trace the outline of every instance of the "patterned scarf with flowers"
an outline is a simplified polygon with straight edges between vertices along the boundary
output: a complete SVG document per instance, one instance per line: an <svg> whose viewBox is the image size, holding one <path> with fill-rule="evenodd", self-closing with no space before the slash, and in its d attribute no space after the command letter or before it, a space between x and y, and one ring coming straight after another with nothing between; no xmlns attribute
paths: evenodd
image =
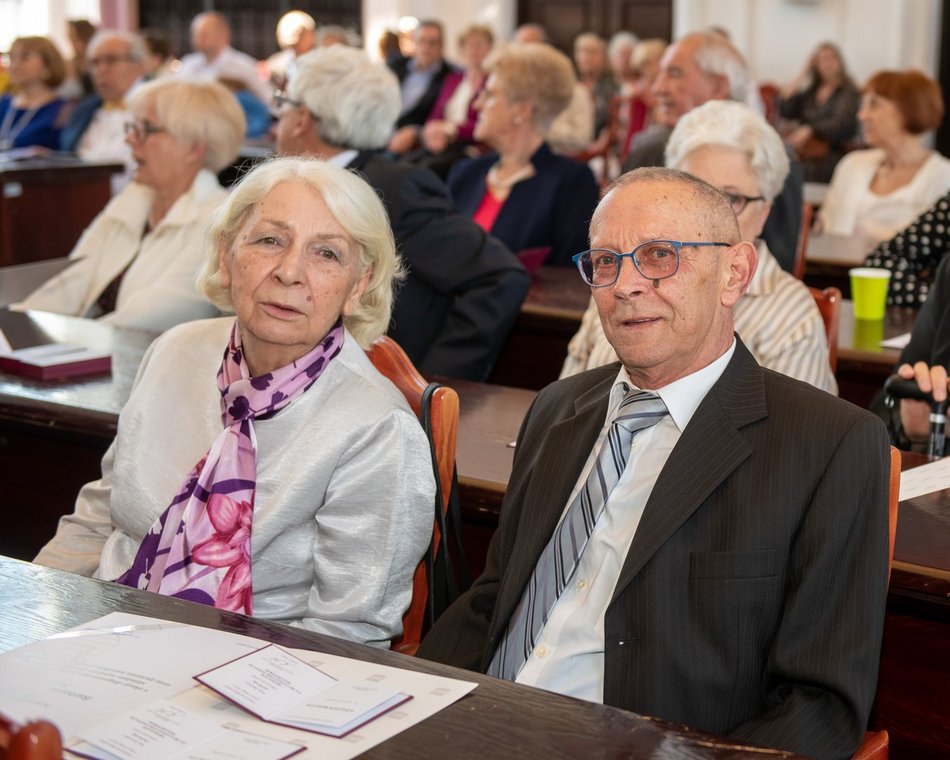
<svg viewBox="0 0 950 760"><path fill-rule="evenodd" d="M115 581L121 584L252 615L251 531L257 473L257 449L253 420L271 417L309 389L342 347L345 332L339 321L316 347L301 358L270 373L251 378L245 360L236 322L217 377L221 400L223 430L182 483L176 496L144 537L131 567Z"/></svg>

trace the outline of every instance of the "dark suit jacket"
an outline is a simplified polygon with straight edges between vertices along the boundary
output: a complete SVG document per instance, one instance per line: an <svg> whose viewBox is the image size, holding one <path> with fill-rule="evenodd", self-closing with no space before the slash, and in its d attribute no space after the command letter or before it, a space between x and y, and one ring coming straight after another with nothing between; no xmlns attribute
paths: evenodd
<svg viewBox="0 0 950 760"><path fill-rule="evenodd" d="M888 440L882 423L871 414L808 385L759 367L741 341L724 373L698 407L657 480L627 555L605 616L605 703L756 743L824 758L850 757L862 737L875 692L887 583L888 537ZM605 418L609 391L620 365L614 364L554 383L539 394L523 425L497 531L490 545L485 574L437 621L418 655L475 670L486 670L544 546L553 531Z"/></svg>
<svg viewBox="0 0 950 760"><path fill-rule="evenodd" d="M804 177L804 167L786 146L790 161L790 171L780 193L773 201L772 208L763 230L762 237L766 242L770 251L785 271L793 273L802 216ZM634 138L627 158L623 166L624 172L644 166L665 166L665 151L672 129L662 125L656 125Z"/></svg>
<svg viewBox="0 0 950 760"><path fill-rule="evenodd" d="M60 134L60 150L71 152L75 152L83 133L89 125L103 101L98 95L92 94L79 101L73 109L69 119Z"/></svg>
<svg viewBox="0 0 950 760"><path fill-rule="evenodd" d="M396 123L396 129L408 125L421 125L425 123L438 98L445 76L455 70L448 62L442 60L438 69L432 78L428 87L423 95L410 110L400 115ZM402 84L409 72L409 58L401 58L393 62L390 67Z"/></svg>
<svg viewBox="0 0 950 760"><path fill-rule="evenodd" d="M942 365L950 368L950 257L944 256L938 267L926 301L921 308L913 327L910 343L902 350L899 364L922 361L930 365Z"/></svg>
<svg viewBox="0 0 950 760"><path fill-rule="evenodd" d="M348 167L359 172L381 196L390 218L398 251L408 267L408 277L398 290L389 335L399 343L422 373L477 380L486 379L520 310L531 280L519 261L500 241L487 234L470 219L453 208L446 186L430 171L364 151Z"/></svg>
<svg viewBox="0 0 950 760"><path fill-rule="evenodd" d="M571 256L588 248L588 227L599 196L599 189L593 174L585 164L554 154L545 143L530 157L537 173L531 178L515 184L490 231L516 253L529 249L547 247L552 249L544 263L551 265L572 266ZM462 212L472 217L478 208L487 190L486 179L489 169L498 159L498 154L491 154L456 164L450 173L448 182L453 199Z"/></svg>

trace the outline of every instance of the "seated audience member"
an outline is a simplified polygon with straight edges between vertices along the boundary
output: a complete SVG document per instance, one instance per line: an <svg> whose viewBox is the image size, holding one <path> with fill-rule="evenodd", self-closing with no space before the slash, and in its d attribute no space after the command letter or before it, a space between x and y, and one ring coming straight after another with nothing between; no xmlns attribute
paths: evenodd
<svg viewBox="0 0 950 760"><path fill-rule="evenodd" d="M607 58L617 94L627 96L633 93L637 76L637 71L633 62L633 54L639 41L632 32L622 30L613 34L607 46Z"/></svg>
<svg viewBox="0 0 950 760"><path fill-rule="evenodd" d="M316 22L310 14L297 10L293 10L284 14L277 23L276 36L280 51L269 57L266 62L270 83L277 88L285 88L287 83L296 71L296 58L313 49L316 45Z"/></svg>
<svg viewBox="0 0 950 760"><path fill-rule="evenodd" d="M35 146L58 150L62 111L64 100L57 96L56 89L63 81L66 73L65 63L54 44L46 37L17 37L10 47L10 77L16 88L15 94L0 96L0 152L16 148Z"/></svg>
<svg viewBox="0 0 950 760"><path fill-rule="evenodd" d="M471 25L460 34L458 42L461 55L465 66L464 70L450 72L445 78L437 100L422 130L422 145L427 155L422 160L425 165L444 177L453 164L464 155L464 150L473 143L473 136L477 112L474 102L483 89L487 76L484 66L485 60L491 51L494 39L491 29L487 26Z"/></svg>
<svg viewBox="0 0 950 760"><path fill-rule="evenodd" d="M915 379L922 391L932 394L935 401L942 401L947 398L948 382L948 367L950 363L950 262L944 257L937 269L929 296L923 305L913 327L910 343L902 350L897 373L906 379ZM931 405L927 401L904 399L899 401L896 418L892 420L895 441L904 448L923 448L929 439L930 423L929 419Z"/></svg>
<svg viewBox="0 0 950 760"><path fill-rule="evenodd" d="M406 153L419 145L422 128L437 102L444 80L454 69L443 57L443 28L440 22L433 20L425 20L420 23L413 33L414 51L411 58L400 58L389 65L400 81L401 107L394 132L388 146L390 151L397 154Z"/></svg>
<svg viewBox="0 0 950 760"><path fill-rule="evenodd" d="M263 103L270 103L270 86L261 79L257 70L257 61L249 55L231 47L231 28L226 18L222 13L208 11L198 14L191 23L191 42L195 51L183 57L177 75L182 78L201 81L218 80L223 78L241 81L250 92Z"/></svg>
<svg viewBox="0 0 950 760"><path fill-rule="evenodd" d="M567 155L580 153L588 149L595 138L594 127L595 114L593 101L584 85L579 82L575 82L571 98L568 104L554 119L547 132L546 141L554 152ZM517 44L538 43L549 44L546 30L540 24L526 23L517 28L512 41Z"/></svg>
<svg viewBox="0 0 950 760"><path fill-rule="evenodd" d="M77 153L80 158L91 161L118 161L128 166L127 172L113 182L114 193L121 189L130 179L134 169L130 148L124 138L125 125L131 117L125 100L143 75L143 62L147 52L141 37L131 32L112 30L98 32L88 46L88 63L96 92L77 103L60 135L60 150Z"/></svg>
<svg viewBox="0 0 950 760"><path fill-rule="evenodd" d="M950 192L940 198L933 206L892 238L879 244L865 259L865 266L891 269L891 275L888 285L887 305L920 308L927 299L936 272L948 249L950 242Z"/></svg>
<svg viewBox="0 0 950 760"><path fill-rule="evenodd" d="M742 241L727 197L698 178L668 169L650 168L628 173L610 186L590 224L593 247L625 252L593 259L585 270L609 339L621 362L559 381L540 392L522 426L499 524L489 548L485 573L436 622L418 652L424 657L770 747L816 757L850 758L863 736L876 687L888 576L888 440L879 418L802 382L760 367L734 332L732 309L754 276L756 254L752 243Z"/></svg>
<svg viewBox="0 0 950 760"><path fill-rule="evenodd" d="M544 140L553 119L569 103L576 79L568 58L547 44L530 43L509 45L489 64L489 79L476 107L480 110L473 137L494 149L490 154L455 164L448 180L452 196L459 208L521 256L531 267L541 263L568 266L572 254L587 247L586 226L597 202L598 186L588 166L554 154Z"/></svg>
<svg viewBox="0 0 950 760"><path fill-rule="evenodd" d="M585 32L577 36L574 41L573 53L578 82L584 86L594 105L595 116L594 123L594 133L597 137L606 126L609 114L611 99L618 91L608 64L607 45L603 38L592 32Z"/></svg>
<svg viewBox="0 0 950 760"><path fill-rule="evenodd" d="M666 143L673 128L681 117L694 108L711 100L731 100L746 104L750 87L750 77L744 58L721 32L708 31L689 34L669 46L664 52L652 90L654 101L654 125L638 134L631 142L630 151L623 166L625 171L644 166L663 166ZM772 209L762 234L771 252L785 271L792 272L801 224L803 189L803 169L799 161L793 161L781 193L772 201Z"/></svg>
<svg viewBox="0 0 950 760"><path fill-rule="evenodd" d="M626 113L622 110L620 114L621 118L620 130L621 140L620 157L621 163L625 163L633 137L653 125L654 98L651 91L659 70L660 61L667 47L667 43L658 37L638 41L631 61L636 73L630 98L629 108Z"/></svg>
<svg viewBox="0 0 950 760"><path fill-rule="evenodd" d="M836 394L837 386L829 362L826 334L820 313L805 284L781 269L760 235L773 198L779 193L788 171L789 161L778 133L758 114L744 104L727 101L711 101L683 116L675 127L665 150L669 167L682 170L720 189L729 199L736 214L741 240L756 241L757 268L747 289L733 310L734 328L760 365ZM599 318L596 299L592 298L577 334L571 340L561 377L565 377L618 360Z"/></svg>
<svg viewBox="0 0 950 760"><path fill-rule="evenodd" d="M950 189L950 161L922 144L923 135L940 124L945 109L939 85L919 71L911 70L905 72L883 71L873 75L864 88L858 117L868 149L850 152L838 164L818 216L822 232L861 237L869 250L892 237L930 207Z"/></svg>
<svg viewBox="0 0 950 760"><path fill-rule="evenodd" d="M388 333L423 373L478 380L486 379L517 315L530 283L527 273L509 250L453 207L444 185L430 171L385 157L377 151L384 148L399 112L399 89L395 76L382 64L371 62L361 50L338 45L314 51L298 59L298 70L285 96L280 96L279 118L275 128L278 152L287 155L311 155L360 173L383 199L399 250L408 269L406 281L399 290Z"/></svg>
<svg viewBox="0 0 950 760"><path fill-rule="evenodd" d="M173 60L171 43L166 33L160 29L148 28L139 32L145 44L147 51L143 64L143 80L149 81L169 75L172 71L171 67Z"/></svg>
<svg viewBox="0 0 950 760"><path fill-rule="evenodd" d="M128 98L131 112L127 138L136 166L134 179L93 221L69 256L76 262L36 290L17 306L98 319L119 325L161 332L181 322L216 315L216 309L195 290L194 281L201 264L201 243L210 216L226 196L215 175L235 158L242 142L245 125L243 115L232 94L219 84L165 79L142 85Z"/></svg>
<svg viewBox="0 0 950 760"><path fill-rule="evenodd" d="M117 437L103 460L102 479L82 488L73 514L62 518L55 536L40 552L35 562L381 647L401 632L401 617L410 602L413 572L431 536L434 481L426 436L400 393L375 370L363 351L387 326L398 262L384 209L372 189L349 172L314 161L278 158L249 172L213 219L199 285L208 298L236 316L185 324L161 336L148 351L119 420Z"/></svg>
<svg viewBox="0 0 950 760"><path fill-rule="evenodd" d="M781 117L792 122L785 134L786 141L795 151L804 166L806 181L828 182L837 163L845 152L847 143L857 136L857 113L860 103L860 93L846 69L840 49L834 43L824 42L813 53L803 71L780 91L779 110Z"/></svg>
<svg viewBox="0 0 950 760"><path fill-rule="evenodd" d="M85 97L94 93L94 87L88 60L88 45L96 33L96 27L86 19L68 19L66 28L67 36L73 51L73 57L69 60L67 76L60 88L60 95L67 99L77 99Z"/></svg>

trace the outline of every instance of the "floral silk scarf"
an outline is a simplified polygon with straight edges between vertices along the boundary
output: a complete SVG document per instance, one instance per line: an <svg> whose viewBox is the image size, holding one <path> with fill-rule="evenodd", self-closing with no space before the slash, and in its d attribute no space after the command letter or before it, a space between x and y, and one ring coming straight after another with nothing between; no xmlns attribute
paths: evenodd
<svg viewBox="0 0 950 760"><path fill-rule="evenodd" d="M257 449L253 420L271 417L309 389L342 347L344 332L340 321L314 349L293 363L258 377L250 378L236 322L217 377L221 400L223 430L182 483L173 501L145 535L131 567L115 581L121 584L252 615L251 532L257 472Z"/></svg>

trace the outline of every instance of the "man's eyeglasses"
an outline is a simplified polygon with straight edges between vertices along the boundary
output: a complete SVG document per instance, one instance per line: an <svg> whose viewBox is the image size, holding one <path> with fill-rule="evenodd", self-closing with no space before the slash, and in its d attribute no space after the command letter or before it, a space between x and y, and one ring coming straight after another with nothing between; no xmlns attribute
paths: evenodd
<svg viewBox="0 0 950 760"><path fill-rule="evenodd" d="M642 243L628 253L620 253L607 249L593 249L574 255L572 258L585 282L592 287L606 287L612 285L618 280L623 258L630 258L642 276L650 280L658 280L670 277L677 272L681 247L702 247L707 246L728 247L732 245L724 242L686 242L667 240L656 240Z"/></svg>
<svg viewBox="0 0 950 760"><path fill-rule="evenodd" d="M146 120L136 120L126 122L124 126L125 135L133 135L137 142L143 142L150 136L154 134L167 132L166 128L153 124Z"/></svg>
<svg viewBox="0 0 950 760"><path fill-rule="evenodd" d="M99 66L114 66L121 62L130 62L134 60L132 56L128 55L105 55L89 59L88 64L92 69Z"/></svg>
<svg viewBox="0 0 950 760"><path fill-rule="evenodd" d="M281 89L277 89L273 91L272 97L273 103L275 108L279 109L285 105L285 104L297 108L303 105L302 101L294 100L288 96L285 90Z"/></svg>
<svg viewBox="0 0 950 760"><path fill-rule="evenodd" d="M737 216L742 213L749 203L759 201L765 201L764 197L760 195L756 196L748 196L723 190L723 194L727 197L734 212Z"/></svg>

